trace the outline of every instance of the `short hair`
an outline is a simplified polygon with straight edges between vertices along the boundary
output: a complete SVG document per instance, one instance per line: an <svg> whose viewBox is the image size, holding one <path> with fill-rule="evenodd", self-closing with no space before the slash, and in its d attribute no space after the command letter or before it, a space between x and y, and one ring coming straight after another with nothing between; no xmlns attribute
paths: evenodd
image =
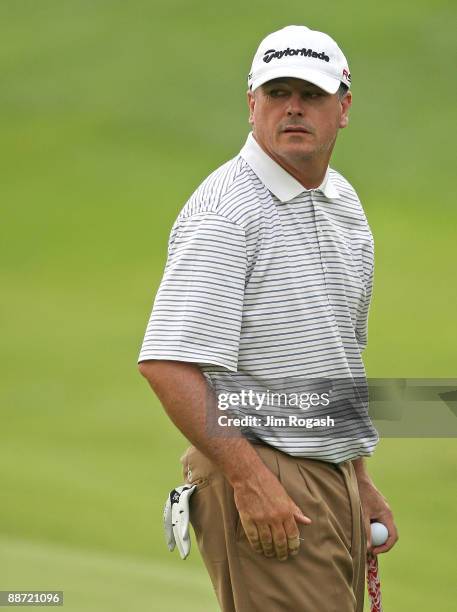
<svg viewBox="0 0 457 612"><path fill-rule="evenodd" d="M349 87L345 84L341 82L339 88L337 92L339 99L342 100L346 95L349 90Z"/></svg>

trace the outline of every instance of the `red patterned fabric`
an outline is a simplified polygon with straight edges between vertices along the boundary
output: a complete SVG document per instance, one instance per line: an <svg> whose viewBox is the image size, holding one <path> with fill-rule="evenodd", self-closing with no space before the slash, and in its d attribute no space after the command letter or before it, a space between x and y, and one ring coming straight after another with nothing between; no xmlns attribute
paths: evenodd
<svg viewBox="0 0 457 612"><path fill-rule="evenodd" d="M379 576L377 556L367 556L367 582L368 592L370 600L371 612L382 612L381 593Z"/></svg>

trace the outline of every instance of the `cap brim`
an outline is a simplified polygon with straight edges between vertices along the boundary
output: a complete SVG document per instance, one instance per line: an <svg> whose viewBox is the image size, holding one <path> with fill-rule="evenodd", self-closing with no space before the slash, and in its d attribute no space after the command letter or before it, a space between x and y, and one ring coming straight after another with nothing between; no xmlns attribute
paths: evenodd
<svg viewBox="0 0 457 612"><path fill-rule="evenodd" d="M287 77L296 78L310 82L319 87L330 94L335 94L339 89L341 82L339 79L329 76L319 71L305 68L282 67L274 70L269 70L257 78L253 78L251 85L251 91L253 91L262 85L271 80L282 77Z"/></svg>

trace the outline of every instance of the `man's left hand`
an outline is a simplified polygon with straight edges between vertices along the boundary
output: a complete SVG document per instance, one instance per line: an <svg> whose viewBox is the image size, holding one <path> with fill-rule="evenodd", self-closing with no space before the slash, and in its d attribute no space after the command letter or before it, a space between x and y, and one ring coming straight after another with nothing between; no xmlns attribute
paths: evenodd
<svg viewBox="0 0 457 612"><path fill-rule="evenodd" d="M377 555L389 551L395 544L399 538L397 529L395 525L392 512L386 500L383 496L370 480L364 480L358 483L360 496L364 518L364 522L367 539L367 550L369 554ZM372 548L371 539L371 523L376 521L385 525L389 534L387 541L383 545Z"/></svg>

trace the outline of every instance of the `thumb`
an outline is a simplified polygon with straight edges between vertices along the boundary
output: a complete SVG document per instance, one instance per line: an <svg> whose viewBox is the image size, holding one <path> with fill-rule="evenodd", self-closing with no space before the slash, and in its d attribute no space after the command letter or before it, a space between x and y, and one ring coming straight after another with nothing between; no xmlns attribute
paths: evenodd
<svg viewBox="0 0 457 612"><path fill-rule="evenodd" d="M305 524L307 525L312 523L312 521L309 517L305 516L301 510L296 505L293 512L293 513L295 520L300 523Z"/></svg>

